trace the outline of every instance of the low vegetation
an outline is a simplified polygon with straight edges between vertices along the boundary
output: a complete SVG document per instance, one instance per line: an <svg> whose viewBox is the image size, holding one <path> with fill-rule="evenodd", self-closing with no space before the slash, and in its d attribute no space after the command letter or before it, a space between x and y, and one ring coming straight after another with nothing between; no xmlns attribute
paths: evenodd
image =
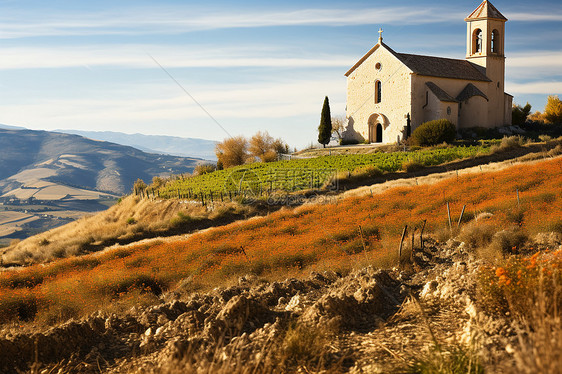
<svg viewBox="0 0 562 374"><path fill-rule="evenodd" d="M487 144L475 146L449 146L403 152L339 155L318 157L307 159L296 159L266 163L253 163L194 177L180 178L169 183L160 191L160 196L168 198L198 194L214 194L215 199L221 199L221 195L227 196L231 193L249 189L252 194L260 195L268 191L296 191L313 188L320 188L335 177L338 173L342 173L340 177L347 175L356 174L361 170L368 167L375 168L383 172L395 172L402 169L404 163L414 162L422 166L433 166L456 160L489 153L491 146Z"/></svg>
<svg viewBox="0 0 562 374"><path fill-rule="evenodd" d="M165 290L177 287L182 279L191 279L180 287L186 292L227 284L243 274L252 274L270 279L291 276L301 276L312 270L335 269L345 273L354 267L371 264L381 267L395 266L397 259L396 250L404 224L419 229L425 220L428 233L447 227L446 203L450 205L454 220L458 219L462 206L466 205L464 221L477 219L497 232L510 228L519 238L491 236L499 243L500 254L519 252L530 235L561 227L562 205L557 203L562 197L562 160L557 158L532 165L521 165L493 173L468 175L427 186L394 189L379 195L355 197L324 205L304 206L295 210L283 210L264 217L213 229L192 235L189 239L105 251L101 253L58 261L48 266L31 266L23 270L3 272L0 276L0 313L7 319L51 319L44 316L78 316L103 307L109 300L117 303L138 298L146 299ZM176 214L175 224L182 224L192 219ZM130 208L122 220L131 218ZM58 240L50 237L47 247ZM130 201L131 209L139 202Z"/></svg>
<svg viewBox="0 0 562 374"><path fill-rule="evenodd" d="M258 132L249 140L242 136L232 137L226 139L222 142L218 143L215 148L215 152L218 160L217 165L218 169L224 169L257 161L266 162L271 162L277 160L279 155L289 151L288 146L281 138L275 139L266 132Z"/></svg>
<svg viewBox="0 0 562 374"><path fill-rule="evenodd" d="M129 196L107 210L96 215L82 218L76 221L21 241L15 241L0 252L0 262L5 265L20 265L51 261L55 259L81 255L101 250L114 244L124 244L148 238L186 233L199 229L222 224L257 214L256 209L249 206L241 206L235 203L216 204L215 209L211 211L204 207L175 200L163 200L141 199L136 196ZM143 181L136 182L137 188L146 187Z"/></svg>
<svg viewBox="0 0 562 374"><path fill-rule="evenodd" d="M439 144L445 142L452 142L456 137L457 133L455 125L446 119L442 119L440 120L436 120L423 123L414 130L411 137L411 142L415 145L426 146Z"/></svg>

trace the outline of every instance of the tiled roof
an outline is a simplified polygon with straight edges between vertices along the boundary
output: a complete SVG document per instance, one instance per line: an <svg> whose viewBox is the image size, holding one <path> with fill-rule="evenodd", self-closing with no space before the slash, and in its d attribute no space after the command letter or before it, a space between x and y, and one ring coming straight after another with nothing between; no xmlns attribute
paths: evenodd
<svg viewBox="0 0 562 374"><path fill-rule="evenodd" d="M440 101L447 102L457 102L457 100L452 97L442 89L434 83L432 82L426 82L426 85Z"/></svg>
<svg viewBox="0 0 562 374"><path fill-rule="evenodd" d="M464 101L474 96L480 96L484 98L488 101L490 101L489 100L485 94L475 86L471 83L469 83L459 94L456 99L459 101Z"/></svg>
<svg viewBox="0 0 562 374"><path fill-rule="evenodd" d="M503 20L507 21L507 18L502 15L489 1L483 1L476 10L475 10L464 20L476 19L491 18L496 19Z"/></svg>
<svg viewBox="0 0 562 374"><path fill-rule="evenodd" d="M417 74L427 76L450 78L458 79L482 81L492 81L480 70L481 67L466 60L462 60L427 56L398 53L393 50L384 43L379 43L363 56L344 76L348 76L381 46L385 48L397 58L412 71Z"/></svg>
<svg viewBox="0 0 562 374"><path fill-rule="evenodd" d="M453 59L409 54L399 53L394 52L395 56L410 69L415 73L420 75L438 77L459 79L481 81L491 81L488 77L479 70L476 65L466 60Z"/></svg>

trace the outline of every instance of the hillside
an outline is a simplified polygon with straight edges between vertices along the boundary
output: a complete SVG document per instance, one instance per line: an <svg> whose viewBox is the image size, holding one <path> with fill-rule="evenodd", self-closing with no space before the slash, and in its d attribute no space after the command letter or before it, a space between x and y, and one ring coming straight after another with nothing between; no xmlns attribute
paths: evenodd
<svg viewBox="0 0 562 374"><path fill-rule="evenodd" d="M37 356L41 369L81 372L183 372L198 369L216 372L299 372L303 366L309 371L346 372L397 372L422 373L423 367L461 367L450 372L530 372L555 373L560 364L560 306L562 223L562 158L546 152L532 157L536 161L458 171L440 179L430 176L416 179L408 186L385 188L376 186L343 196L209 229L188 236L164 238L109 248L99 253L59 260L50 264L0 272L0 314L3 320L23 323L29 333L6 326L0 341L0 368L27 368L34 341L41 341ZM154 212L174 211L177 225L188 231L213 207L171 206L172 201L143 200L131 196L121 204L129 204L130 218L143 218L139 204L155 204ZM406 224L408 228L400 255L398 249ZM80 321L57 325L64 320L85 317ZM59 326L47 331L41 324Z"/></svg>
<svg viewBox="0 0 562 374"><path fill-rule="evenodd" d="M193 138L188 138L169 136L137 134L130 134L108 131L59 130L55 130L58 132L83 136L91 139L112 142L133 147L149 153L167 154L176 156L201 158L207 160L216 160L216 156L214 150L216 143L215 141Z"/></svg>
<svg viewBox="0 0 562 374"><path fill-rule="evenodd" d="M95 141L80 136L41 131L6 129L0 129L0 239L21 238L67 223L89 212L104 210L120 196L128 192L137 178L141 178L147 181L158 175L164 176L189 172L202 160L197 159L151 154L129 147L107 142Z"/></svg>

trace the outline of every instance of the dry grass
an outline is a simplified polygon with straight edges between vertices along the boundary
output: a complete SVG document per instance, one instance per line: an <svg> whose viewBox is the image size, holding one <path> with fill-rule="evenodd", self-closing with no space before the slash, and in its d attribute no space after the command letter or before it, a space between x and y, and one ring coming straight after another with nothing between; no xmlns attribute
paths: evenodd
<svg viewBox="0 0 562 374"><path fill-rule="evenodd" d="M27 264L51 261L55 259L81 255L103 249L116 243L127 243L146 238L190 231L204 220L212 220L219 221L230 216L243 216L251 214L251 209L234 203L222 204L216 204L215 209L209 209L197 204L186 203L176 200L159 200L141 199L135 196L129 196L105 211L92 216L89 216L63 226L12 244L3 250L1 257L4 263Z"/></svg>
<svg viewBox="0 0 562 374"><path fill-rule="evenodd" d="M428 185L391 189L382 194L336 199L334 204L307 205L294 209L283 209L270 215L211 229L192 235L184 240L142 244L73 259L57 261L47 266L33 266L23 270L0 273L0 298L16 295L22 300L35 300L38 315L60 308L59 298L71 294L78 314L104 306L108 301L125 298L130 293L149 288L149 293L158 294L157 286L163 290L172 289L181 279L192 277L192 287L205 289L227 284L248 273L267 279L302 276L312 270L327 269L345 270L369 264L379 267L396 266L396 251L404 225L418 228L423 220L427 220L426 233L448 228L446 202L450 204L453 222L457 221L463 204L471 212L491 212L487 223L496 230L517 225L514 234L494 235L491 242L507 254L517 250L522 239L517 232L536 234L559 224L562 206L556 203L562 199L562 158L536 163L516 166L493 173L470 174ZM169 215L175 225L188 224L194 215ZM140 223L147 220L133 214L130 208L122 213L123 226L132 227L125 222L132 216ZM226 209L209 215L233 214ZM520 190L520 209L514 192ZM364 238L359 231L359 224L363 228ZM47 247L55 241L49 238ZM14 314L13 308L4 309Z"/></svg>
<svg viewBox="0 0 562 374"><path fill-rule="evenodd" d="M528 257L511 256L494 266L483 268L480 275L478 291L478 302L488 312L500 314L511 318L517 330L518 344L510 348L513 352L516 366L515 373L559 373L562 360L562 250L551 252L542 250Z"/></svg>

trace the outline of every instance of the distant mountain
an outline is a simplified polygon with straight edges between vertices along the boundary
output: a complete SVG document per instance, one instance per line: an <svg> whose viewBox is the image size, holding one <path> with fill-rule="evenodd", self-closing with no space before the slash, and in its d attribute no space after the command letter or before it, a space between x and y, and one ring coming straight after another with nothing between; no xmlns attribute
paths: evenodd
<svg viewBox="0 0 562 374"><path fill-rule="evenodd" d="M8 129L17 130L21 130L25 129L24 127L12 126L10 125L0 124L0 129Z"/></svg>
<svg viewBox="0 0 562 374"><path fill-rule="evenodd" d="M115 194L122 194L130 191L135 179L140 178L148 182L155 176L191 172L201 159L152 154L130 147L107 142L88 139L81 136L43 131L0 129L0 191L3 195L16 188L27 187L40 181L57 183L89 190L109 192Z"/></svg>
<svg viewBox="0 0 562 374"><path fill-rule="evenodd" d="M156 153L173 155L185 157L196 157L215 161L216 157L214 150L216 143L215 141L193 138L186 138L169 136L134 134L106 131L101 132L95 131L69 130L55 130L58 132L79 135L92 139L106 141L131 146L149 153Z"/></svg>

